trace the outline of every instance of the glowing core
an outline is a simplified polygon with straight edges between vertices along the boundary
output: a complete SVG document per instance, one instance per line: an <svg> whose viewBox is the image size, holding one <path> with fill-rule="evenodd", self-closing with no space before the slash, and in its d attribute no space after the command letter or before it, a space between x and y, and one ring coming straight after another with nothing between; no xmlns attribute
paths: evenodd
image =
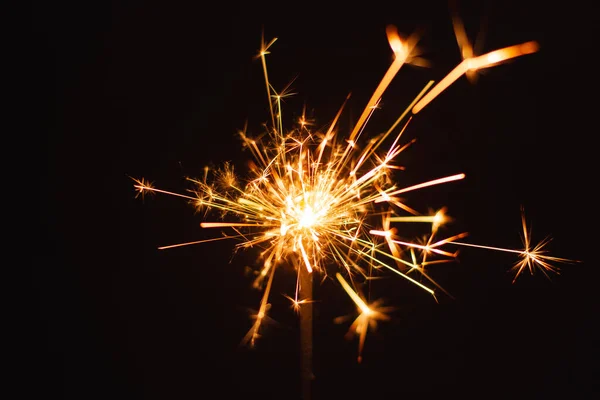
<svg viewBox="0 0 600 400"><path fill-rule="evenodd" d="M301 216L299 222L299 227L300 229L305 228L309 228L313 226L317 221L317 214L315 214L311 206L310 205L306 205L302 211Z"/></svg>

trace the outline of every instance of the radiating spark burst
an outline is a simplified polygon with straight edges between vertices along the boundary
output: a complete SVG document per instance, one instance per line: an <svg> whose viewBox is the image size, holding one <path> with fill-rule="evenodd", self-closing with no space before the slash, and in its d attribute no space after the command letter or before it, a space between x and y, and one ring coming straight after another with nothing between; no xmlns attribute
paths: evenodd
<svg viewBox="0 0 600 400"><path fill-rule="evenodd" d="M362 352L366 338L367 328L375 329L377 325L377 321L385 321L390 319L388 312L394 309L391 307L381 307L382 300L378 300L369 305L353 289L338 271L336 277L346 292L353 301L357 307L359 314L350 326L347 336L348 338L353 335L359 335L359 341L358 362L362 362ZM350 317L339 317L333 322L340 323L344 322Z"/></svg>
<svg viewBox="0 0 600 400"><path fill-rule="evenodd" d="M514 273L513 284L525 269L529 270L530 274L533 275L537 269L544 274L550 280L550 273L560 274L560 269L551 263L577 263L580 261L569 259L556 257L548 255L545 248L552 239L548 236L537 244L532 244L531 237L531 227L528 226L523 207L521 213L523 249L519 250L472 244L455 241L452 243L456 245L513 253L519 254L519 259L509 271Z"/></svg>
<svg viewBox="0 0 600 400"><path fill-rule="evenodd" d="M459 243L466 233L440 239L438 227L449 221L444 209L429 214L420 212L400 195L466 178L462 173L426 180L418 185L403 186L393 180L394 171L404 169L398 162L398 156L415 141L402 144L402 135L412 118L406 116L418 112L443 90L465 72L488 67L506 59L537 51L537 43L531 42L498 50L478 57L470 57L468 52L462 55L467 58L433 89L427 93L433 82L429 82L388 130L376 137L360 141L368 121L379 107L381 96L405 62L424 66L424 61L415 57L416 35L403 40L393 26L388 26L386 33L395 57L364 109L353 129L346 135L340 134L337 124L349 96L342 103L338 112L325 130L314 130L303 113L296 126L288 130L283 129L282 99L290 94L288 86L278 94L269 83L266 56L276 39L266 43L263 38L257 59L261 60L264 76L271 122L262 136L253 139L244 129L240 134L243 144L253 155L248 177L244 182L235 175L231 164L226 164L209 178L210 171L206 167L203 178L186 178L195 185L191 196L157 189L143 179L135 180L138 194L157 192L183 197L205 212L216 211L220 217L217 221L201 222L201 227L225 230L223 237L164 246L159 248L164 249L225 239L238 239L237 249L260 248L261 265L253 286L265 289L252 327L242 341L254 345L267 314L275 269L287 266L294 269L298 276L295 294L289 297L295 310L313 299L299 298L301 274L321 273L324 278L333 269L346 292L361 310L349 331L359 334L359 360L362 352L368 325L389 318L376 303L368 306L342 277L341 270L354 280L368 279L377 271L390 271L435 296L435 289L443 289L427 274L426 267L453 259L458 253L445 250L445 246ZM561 260L541 255L542 244L531 248L527 240L526 251L516 253L526 257L517 264L518 273L535 263L551 270L547 262ZM404 238L398 224L424 224L430 232L422 242Z"/></svg>

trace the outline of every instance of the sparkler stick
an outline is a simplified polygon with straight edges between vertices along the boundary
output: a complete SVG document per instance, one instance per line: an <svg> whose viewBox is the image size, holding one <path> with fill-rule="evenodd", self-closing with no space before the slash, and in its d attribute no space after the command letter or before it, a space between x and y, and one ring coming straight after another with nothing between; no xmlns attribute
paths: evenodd
<svg viewBox="0 0 600 400"><path fill-rule="evenodd" d="M313 274L300 266L298 266L300 278L299 280L300 286L299 292L302 303L299 310L300 316L300 331L301 353L301 391L303 400L310 400L312 389L312 382L314 378L312 369L313 347L313 279Z"/></svg>

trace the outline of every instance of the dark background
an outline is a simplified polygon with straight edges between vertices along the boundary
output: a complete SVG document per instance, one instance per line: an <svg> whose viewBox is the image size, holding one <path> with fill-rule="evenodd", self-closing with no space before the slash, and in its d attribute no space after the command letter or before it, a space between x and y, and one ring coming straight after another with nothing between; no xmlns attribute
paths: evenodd
<svg viewBox="0 0 600 400"><path fill-rule="evenodd" d="M250 132L260 133L268 114L260 61L254 61L263 27L267 38L278 37L268 61L272 85L282 89L293 77L296 95L285 104L288 117L296 117L305 103L322 125L328 123L349 91L353 93L345 121L356 120L392 59L384 28L392 22L405 34L422 28L420 45L432 68L404 66L382 99L382 109L373 118L365 135L384 131L430 79L438 81L460 61L447 3L426 1L388 6L381 4L144 2L37 3L32 14L40 113L45 153L41 167L47 174L41 190L48 197L38 206L49 235L37 249L31 279L35 310L31 339L32 361L25 370L31 389L61 399L171 399L230 398L299 399L299 322L281 293L293 293L293 276L282 269L274 281L270 325L254 351L238 346L261 299L244 270L256 261L253 251L232 256L233 243L222 242L159 252L158 246L213 237L198 226L203 217L181 199L162 195L136 200L130 176L147 178L163 189L186 192L185 176L199 176L204 166L229 160L242 172L249 157L234 134L248 122ZM368 335L362 365L356 362L357 342L343 340L348 326L333 324L333 318L356 311L335 280L315 286L314 345L314 399L416 396L423 398L546 398L557 395L590 399L597 375L597 263L586 257L594 232L592 137L595 133L590 53L592 26L576 2L554 7L543 2L459 2L458 8L471 38L477 36L482 20L487 20L483 52L536 39L542 51L485 71L473 86L464 76L415 117L406 135L419 141L399 159L408 170L400 175L406 185L465 171L466 180L410 194L410 203L423 211L445 205L456 220L447 233L469 231L471 243L520 248L520 207L524 205L536 242L552 234L551 255L584 261L564 268L549 281L541 274L525 275L513 285L508 270L516 258L510 254L463 248L458 262L431 268L431 273L456 299L439 296L439 303L397 276L373 283L371 295L397 307L392 319Z"/></svg>

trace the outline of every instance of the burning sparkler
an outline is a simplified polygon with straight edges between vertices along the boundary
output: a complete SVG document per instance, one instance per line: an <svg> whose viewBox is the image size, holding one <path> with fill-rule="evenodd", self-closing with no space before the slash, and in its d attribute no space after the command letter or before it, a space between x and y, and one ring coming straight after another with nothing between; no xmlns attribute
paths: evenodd
<svg viewBox="0 0 600 400"><path fill-rule="evenodd" d="M444 290L429 276L426 266L454 259L456 253L446 249L451 245L469 246L516 253L522 258L515 267L517 278L525 268L541 267L544 272L556 272L550 261L569 261L541 254L546 241L532 247L524 221L525 247L522 251L482 246L461 242L466 232L440 239L438 228L449 220L444 209L428 215L409 205L403 196L411 192L465 179L463 172L429 179L419 184L405 187L394 181L394 171L402 168L398 163L399 157L413 142L403 143L402 136L413 116L463 74L496 65L505 60L537 51L538 43L530 42L498 50L476 57L469 51L462 51L464 60L435 87L429 82L389 129L377 137L362 138L366 126L387 87L404 64L419 61L411 56L418 38L414 35L403 41L393 26L387 28L387 36L395 57L352 130L346 134L338 130L338 122L348 98L343 101L335 117L324 131L313 131L303 116L292 129L283 129L282 102L287 90L277 93L269 81L266 58L276 39L262 43L258 54L264 74L271 124L262 138L255 139L244 130L239 133L243 143L253 156L247 180L239 179L230 163L215 171L206 170L202 178L187 178L194 186L189 196L157 189L144 179L134 180L138 194L163 193L181 197L207 213L215 211L218 219L201 223L201 228L214 228L225 231L223 237L159 247L164 249L225 239L237 240L239 249L258 248L261 262L254 285L264 291L254 323L243 341L254 346L267 315L274 274L278 268L294 268L297 277L296 292L288 297L297 311L312 303L312 278L314 274L335 275L360 312L349 331L358 334L360 360L367 330L375 321L388 319L387 310L377 303L367 304L343 275L349 277L351 282L367 279L380 271L389 271L435 297L436 290ZM425 243L403 238L402 224L421 224L427 228L428 238ZM458 43L466 43L462 36Z"/></svg>

